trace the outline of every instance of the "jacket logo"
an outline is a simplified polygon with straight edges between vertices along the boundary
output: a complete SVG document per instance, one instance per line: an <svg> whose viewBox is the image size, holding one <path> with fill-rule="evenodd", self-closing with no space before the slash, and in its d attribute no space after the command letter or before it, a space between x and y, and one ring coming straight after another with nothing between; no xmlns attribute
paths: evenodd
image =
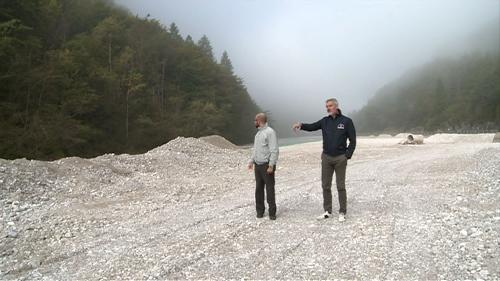
<svg viewBox="0 0 500 281"><path fill-rule="evenodd" d="M338 123L337 129L344 129L344 124L340 123L339 125Z"/></svg>

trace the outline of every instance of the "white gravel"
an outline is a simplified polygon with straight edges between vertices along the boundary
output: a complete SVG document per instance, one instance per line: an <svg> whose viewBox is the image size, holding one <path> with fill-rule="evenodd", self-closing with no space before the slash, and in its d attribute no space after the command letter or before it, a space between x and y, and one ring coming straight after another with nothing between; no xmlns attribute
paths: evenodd
<svg viewBox="0 0 500 281"><path fill-rule="evenodd" d="M494 140L495 134L491 133L487 133L483 134L436 134L426 138L426 143L490 143Z"/></svg>
<svg viewBox="0 0 500 281"><path fill-rule="evenodd" d="M348 214L345 224L336 220L316 221L315 217L323 211L320 180L320 142L282 147L276 178L278 217L276 221L255 218L253 173L246 169L249 150L222 149L199 140L180 138L142 155L105 155L92 159L68 158L52 162L18 160L12 161L0 160L0 280L167 279L417 279L473 279L494 280L500 278L500 143L463 142L426 144L418 146L399 146L393 138L360 138L354 157L349 161L347 178Z"/></svg>

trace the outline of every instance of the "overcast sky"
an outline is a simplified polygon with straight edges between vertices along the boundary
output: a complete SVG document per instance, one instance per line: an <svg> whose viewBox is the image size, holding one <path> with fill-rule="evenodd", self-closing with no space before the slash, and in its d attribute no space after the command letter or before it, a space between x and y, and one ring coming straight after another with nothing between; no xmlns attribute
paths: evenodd
<svg viewBox="0 0 500 281"><path fill-rule="evenodd" d="M197 41L204 33L209 37L217 57L227 50L234 66L236 74L243 78L251 95L262 108L269 110L276 116L282 115L295 116L297 120L312 121L324 115L324 100L329 97L337 97L346 112L361 108L378 88L403 74L406 70L430 61L439 54L451 54L460 49L467 37L486 25L499 24L500 0L420 0L416 1L394 0L361 1L305 0L117 0L136 14L143 16L149 14L166 25L175 22L184 36L189 34Z"/></svg>

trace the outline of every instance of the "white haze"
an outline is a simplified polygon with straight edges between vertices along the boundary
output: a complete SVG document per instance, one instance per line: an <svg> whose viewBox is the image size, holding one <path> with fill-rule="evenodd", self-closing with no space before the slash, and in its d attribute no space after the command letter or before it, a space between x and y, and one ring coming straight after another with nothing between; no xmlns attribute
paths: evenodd
<svg viewBox="0 0 500 281"><path fill-rule="evenodd" d="M236 74L243 78L251 95L261 107L272 112L273 119L288 122L295 120L313 121L324 115L324 99L331 97L338 98L345 112L361 108L379 87L401 75L407 70L430 61L438 56L455 55L470 51L467 45L481 46L481 42L467 42L482 29L493 26L498 33L500 1L492 0L451 0L379 1L287 0L118 0L122 4L141 17L149 15L167 25L175 21L184 36L189 34L197 41L204 33L210 38L217 58L227 49L233 63Z"/></svg>

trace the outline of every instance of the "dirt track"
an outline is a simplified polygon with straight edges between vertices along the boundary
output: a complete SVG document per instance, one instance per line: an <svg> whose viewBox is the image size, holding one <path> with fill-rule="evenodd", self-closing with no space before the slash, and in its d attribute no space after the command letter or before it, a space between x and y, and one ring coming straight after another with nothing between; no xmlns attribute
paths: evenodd
<svg viewBox="0 0 500 281"><path fill-rule="evenodd" d="M500 279L500 144L482 143L429 144L418 146L398 146L395 139L360 139L353 159L349 161L347 180L348 211L347 222L341 223L336 220L316 221L315 217L322 212L320 176L320 143L301 144L282 148L277 173L278 220L255 219L253 174L245 169L248 151L222 150L185 139L167 150L162 148L141 156L106 156L89 160L72 158L54 162L0 161L2 225L0 243L0 279L206 279L246 278L259 279ZM190 142L186 149L182 150L183 141Z"/></svg>

